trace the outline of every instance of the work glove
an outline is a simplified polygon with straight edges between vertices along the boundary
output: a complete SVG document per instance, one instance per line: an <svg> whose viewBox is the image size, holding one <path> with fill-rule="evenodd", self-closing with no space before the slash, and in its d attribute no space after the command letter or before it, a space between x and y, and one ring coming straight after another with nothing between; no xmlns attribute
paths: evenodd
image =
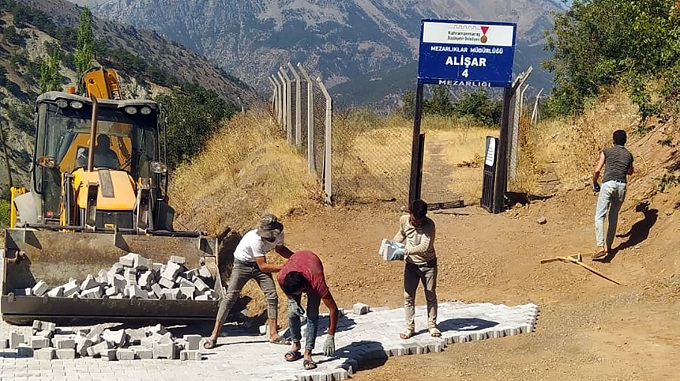
<svg viewBox="0 0 680 381"><path fill-rule="evenodd" d="M325 341L323 349L325 355L329 357L334 355L335 353L335 348L334 335L327 334L326 341Z"/></svg>
<svg viewBox="0 0 680 381"><path fill-rule="evenodd" d="M295 309L293 310L294 314L301 318L304 317L305 313L305 311L298 303L294 303ZM289 307L290 309L291 305L289 305Z"/></svg>
<svg viewBox="0 0 680 381"><path fill-rule="evenodd" d="M392 253L387 259L391 261L394 260L403 260L403 259L405 255L405 250L402 248L396 248Z"/></svg>
<svg viewBox="0 0 680 381"><path fill-rule="evenodd" d="M600 186L597 182L593 182L592 187L593 191L596 192L596 193L600 191Z"/></svg>

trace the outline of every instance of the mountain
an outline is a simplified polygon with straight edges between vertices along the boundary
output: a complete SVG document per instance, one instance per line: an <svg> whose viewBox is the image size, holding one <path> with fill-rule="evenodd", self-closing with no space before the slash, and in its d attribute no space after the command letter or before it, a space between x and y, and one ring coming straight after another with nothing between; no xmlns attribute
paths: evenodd
<svg viewBox="0 0 680 381"><path fill-rule="evenodd" d="M0 5L0 24L2 32L0 44L0 124L8 150L12 179L15 184L27 185L29 168L32 157L34 136L33 115L33 103L38 96L41 73L41 61L57 46L62 53L60 72L63 85L76 84L78 80L74 69L73 52L77 34L78 21L81 10L75 4L61 0L1 0ZM94 20L93 29L99 48L95 51L106 51L106 55L99 53L95 58L101 64L117 70L124 93L129 97L148 98L157 94L173 91L173 87L185 83L197 84L216 93L234 105L241 101L245 106L263 101L257 92L250 86L212 64L204 57L153 31L143 31L111 21ZM9 183L4 160L4 152L0 151L0 193L3 197Z"/></svg>
<svg viewBox="0 0 680 381"><path fill-rule="evenodd" d="M151 30L139 30L127 24L95 18L92 24L95 37L109 49L122 49L142 60L148 65L152 64L182 81L199 84L205 88L214 91L233 103L237 103L239 99L248 104L260 101L260 97L253 88L214 64L201 55ZM73 3L65 0L18 0L19 3L25 4L49 15L53 22L59 26L77 29L81 9ZM124 62L113 62L112 64L125 67ZM126 76L125 70L119 70L119 75Z"/></svg>
<svg viewBox="0 0 680 381"><path fill-rule="evenodd" d="M168 2L163 0L72 0L92 7L93 14L140 28L152 29L202 54L229 72L249 83L262 92L271 93L268 77L288 62L301 63L313 76L320 76L329 87L355 80L369 74L375 78L384 77L386 73L403 72L405 77L398 81L408 83L416 75L406 70L396 70L413 64L417 59L421 20L426 18L517 22L517 46L532 52L532 56L516 57L515 61L533 65L535 71L531 83L536 87L550 88L550 77L544 74L542 82L537 82L540 61L547 56L539 49L527 49L543 45L544 31L552 28L552 13L565 10L560 0L462 0L453 2L448 0L302 0L283 2L272 0L189 0ZM384 88L383 96L400 92L390 83L375 81L370 84L376 90ZM515 66L516 73L527 68Z"/></svg>

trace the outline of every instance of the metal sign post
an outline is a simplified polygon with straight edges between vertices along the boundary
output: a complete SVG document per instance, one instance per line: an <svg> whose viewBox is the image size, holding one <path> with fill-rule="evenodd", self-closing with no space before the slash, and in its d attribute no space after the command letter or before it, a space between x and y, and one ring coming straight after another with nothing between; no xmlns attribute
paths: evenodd
<svg viewBox="0 0 680 381"><path fill-rule="evenodd" d="M422 177L422 148L424 144L424 134L421 138L420 129L422 110L422 102L423 84L442 84L475 87L504 87L507 95L512 84L512 72L516 34L516 23L442 20L426 19L422 20L421 29L418 66L418 85L416 97L409 198L409 204L420 196ZM506 155L501 147L507 147L506 137L501 130L499 160L496 170L502 165L507 166L507 160L500 161L500 155ZM506 95L503 102L510 102ZM510 106L504 103L504 111ZM506 167L503 172L504 177L508 171ZM498 187L498 179L492 186ZM506 194L503 188L501 198ZM494 213L498 213L494 207Z"/></svg>

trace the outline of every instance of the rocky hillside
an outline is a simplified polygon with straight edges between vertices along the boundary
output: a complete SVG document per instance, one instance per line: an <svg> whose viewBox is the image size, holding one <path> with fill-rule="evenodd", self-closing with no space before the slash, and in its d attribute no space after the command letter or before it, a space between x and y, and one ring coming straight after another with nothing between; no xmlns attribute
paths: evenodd
<svg viewBox="0 0 680 381"><path fill-rule="evenodd" d="M518 46L528 47L542 44L544 30L552 28L552 12L564 10L557 0L462 0L453 2L445 0L360 0L344 1L334 0L283 2L268 0L239 1L235 0L190 0L178 2L169 2L161 0L71 0L90 5L94 14L141 28L152 29L204 55L220 66L262 91L269 91L268 76L275 73L282 64L301 62L313 75L320 75L329 87L356 79L368 73L390 71L413 63L417 58L420 22L423 18L502 21L518 22ZM544 57L533 54L519 59L539 70L539 62ZM551 88L546 82L536 86ZM381 85L374 81L370 84L374 88Z"/></svg>
<svg viewBox="0 0 680 381"><path fill-rule="evenodd" d="M3 7L0 11L0 23L2 30L0 41L0 71L2 71L0 87L0 120L8 147L14 185L27 185L29 165L33 148L33 103L38 94L41 62L51 48L56 46L67 55L72 53L81 9L71 2L57 0L20 0L15 2L2 2ZM152 31L142 31L110 21L97 20L93 23L95 36L114 57L125 57L119 61L109 57L95 57L99 64L117 69L124 92L128 97L149 98L156 94L171 91L171 84L196 83L213 91L237 106L241 100L244 107L262 100L253 88L210 63L207 59ZM60 71L63 85L78 83L72 63L62 62ZM9 180L2 151L0 151L0 193L6 191ZM22 8L19 22L11 10L18 9L13 4L26 5L38 11L27 16L26 7Z"/></svg>
<svg viewBox="0 0 680 381"><path fill-rule="evenodd" d="M253 89L233 75L224 70L217 67L204 57L153 31L136 29L126 24L100 19L96 19L93 23L95 38L100 40L110 48L121 48L126 50L148 62L153 64L184 81L198 84L223 96L227 99L236 103L239 98L248 104L261 100ZM54 22L61 26L77 28L81 8L68 1L62 0L17 0L21 2L49 14Z"/></svg>

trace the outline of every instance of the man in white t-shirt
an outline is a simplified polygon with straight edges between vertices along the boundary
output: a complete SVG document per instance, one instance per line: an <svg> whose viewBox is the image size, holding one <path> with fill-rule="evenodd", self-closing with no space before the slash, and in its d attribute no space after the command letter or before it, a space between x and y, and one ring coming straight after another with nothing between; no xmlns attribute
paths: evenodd
<svg viewBox="0 0 680 381"><path fill-rule="evenodd" d="M280 270L284 265L267 263L266 258L266 253L273 250L286 259L293 255L292 251L285 246L284 239L283 226L274 214L266 214L261 217L259 227L248 232L241 239L234 252L234 263L226 295L221 299L215 324L211 336L204 344L204 348L209 349L214 348L218 337L227 315L239 297L243 287L250 279L254 279L263 291L267 302L267 307L270 343L286 345L290 343L278 334L277 325L278 298L272 273Z"/></svg>

